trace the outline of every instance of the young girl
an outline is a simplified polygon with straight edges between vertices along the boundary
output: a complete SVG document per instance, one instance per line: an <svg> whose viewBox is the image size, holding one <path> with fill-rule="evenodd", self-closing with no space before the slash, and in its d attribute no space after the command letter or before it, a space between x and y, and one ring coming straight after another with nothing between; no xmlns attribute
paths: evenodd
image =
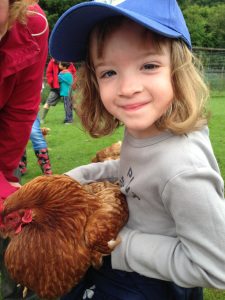
<svg viewBox="0 0 225 300"><path fill-rule="evenodd" d="M202 289L196 287L214 287L225 290L225 215L224 184L210 143L205 108L207 97L207 89L195 66L191 48L190 37L181 12L175 0L168 1L162 0L124 0L106 4L107 1L93 1L77 5L68 10L58 21L53 31L50 42L50 52L55 59L73 61L84 60L79 86L81 90L80 117L84 127L94 138L110 134L122 123L125 128L120 160L95 163L72 170L66 174L84 183L103 179L119 180L122 192L126 195L130 214L128 224L120 231L121 243L105 260L101 270L90 270L89 275L90 284L83 295L83 299L120 299L127 300L149 299L153 300L178 299L202 299ZM79 299L78 288L68 298Z"/></svg>

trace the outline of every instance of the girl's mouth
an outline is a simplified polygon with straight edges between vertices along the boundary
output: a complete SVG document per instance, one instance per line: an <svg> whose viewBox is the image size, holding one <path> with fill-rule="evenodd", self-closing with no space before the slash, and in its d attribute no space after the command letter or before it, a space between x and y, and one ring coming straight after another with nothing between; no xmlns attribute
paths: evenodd
<svg viewBox="0 0 225 300"><path fill-rule="evenodd" d="M143 102L145 103L138 103L126 105L122 106L122 108L126 111L133 111L138 110L145 106L146 104L147 106L147 102Z"/></svg>

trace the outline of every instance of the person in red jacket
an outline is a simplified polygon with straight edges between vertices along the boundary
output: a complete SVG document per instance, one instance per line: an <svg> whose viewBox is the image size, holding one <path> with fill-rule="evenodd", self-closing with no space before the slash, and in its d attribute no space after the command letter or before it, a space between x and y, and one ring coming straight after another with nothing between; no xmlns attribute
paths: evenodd
<svg viewBox="0 0 225 300"><path fill-rule="evenodd" d="M36 118L38 112L40 101L40 95L42 86L43 74L48 52L48 24L44 13L37 4L29 7L29 12L27 11L26 6L23 0L0 0L0 71L0 89L0 188L1 186L1 180L5 179L13 185L18 184L18 179L14 173L17 167L26 145L29 139L32 126ZM19 20L26 18L26 25ZM13 15L20 19L12 20Z"/></svg>
<svg viewBox="0 0 225 300"><path fill-rule="evenodd" d="M60 99L60 85L58 79L58 75L61 70L60 70L59 66L59 62L53 58L51 58L48 64L46 72L47 83L49 84L50 88L50 92L46 101L46 102L43 107L41 118L41 123L44 123L44 120L51 106L55 106L58 102ZM68 69L68 71L72 74L74 79L75 79L76 75L76 70L75 66L71 63Z"/></svg>
<svg viewBox="0 0 225 300"><path fill-rule="evenodd" d="M19 187L19 179L15 173L24 150L29 139L32 126L36 118L39 108L43 74L48 52L48 34L49 32L48 23L44 13L37 3L29 7L27 0L0 0L0 100L0 204L12 193ZM5 246L4 240L0 239L0 251L1 285L0 290L3 295L1 299L12 299L16 297L15 294L20 298L16 285L12 285L9 281L5 281L5 271L3 261L3 253Z"/></svg>

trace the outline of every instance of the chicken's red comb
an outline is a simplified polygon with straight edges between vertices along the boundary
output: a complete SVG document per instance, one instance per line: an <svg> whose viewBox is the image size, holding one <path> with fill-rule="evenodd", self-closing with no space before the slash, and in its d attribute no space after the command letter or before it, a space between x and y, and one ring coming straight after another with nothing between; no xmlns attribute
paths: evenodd
<svg viewBox="0 0 225 300"><path fill-rule="evenodd" d="M26 209L22 218L22 222L25 224L30 223L32 220L32 210L30 209Z"/></svg>
<svg viewBox="0 0 225 300"><path fill-rule="evenodd" d="M22 221L18 227L15 232L15 234L19 234L21 232L23 225L27 224L32 222L32 210L30 209L26 209L23 216L21 220Z"/></svg>

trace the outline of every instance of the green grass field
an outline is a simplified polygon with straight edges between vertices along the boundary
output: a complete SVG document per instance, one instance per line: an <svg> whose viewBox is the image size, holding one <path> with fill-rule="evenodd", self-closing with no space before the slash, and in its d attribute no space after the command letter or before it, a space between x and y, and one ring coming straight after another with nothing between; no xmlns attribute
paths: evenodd
<svg viewBox="0 0 225 300"><path fill-rule="evenodd" d="M47 116L45 124L42 126L51 128L50 134L47 137L47 139L52 166L53 172L56 174L60 174L80 165L88 163L98 150L111 144L112 143L122 139L123 133L122 127L111 136L98 139L94 139L90 137L82 130L76 115L74 124L70 125L65 125L62 123L64 116L64 110L61 102L57 106L52 108ZM209 124L211 140L218 162L220 166L223 178L225 178L225 95L221 92L220 94L211 98L210 105L210 109L212 114L211 119ZM36 158L33 152L31 143L29 142L27 147L28 163L28 172L22 179L22 184L41 174L40 168L37 164ZM204 289L204 300L225 300L225 291L219 291L212 289Z"/></svg>
<svg viewBox="0 0 225 300"><path fill-rule="evenodd" d="M64 113L63 103L58 103L56 107L52 107L47 116L45 124L41 126L50 128L50 132L46 138L48 144L50 157L54 174L60 174L73 168L80 165L89 163L96 152L102 148L107 146L112 143L122 139L123 131L121 127L114 135L98 139L91 138L90 136L83 131L76 115L75 118L74 123L70 125L63 125ZM23 184L36 176L41 174L41 172L32 148L31 142L29 141L27 149L28 165L28 173L21 179Z"/></svg>

